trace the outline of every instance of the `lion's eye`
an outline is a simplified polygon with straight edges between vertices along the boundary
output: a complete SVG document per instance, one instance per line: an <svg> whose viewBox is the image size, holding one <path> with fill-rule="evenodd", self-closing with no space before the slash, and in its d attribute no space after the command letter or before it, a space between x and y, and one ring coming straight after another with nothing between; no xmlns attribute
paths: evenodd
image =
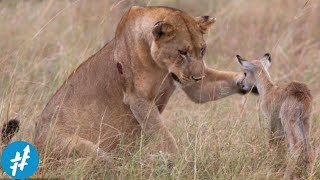
<svg viewBox="0 0 320 180"><path fill-rule="evenodd" d="M178 50L180 55L183 56L187 56L188 53L187 50Z"/></svg>
<svg viewBox="0 0 320 180"><path fill-rule="evenodd" d="M204 56L206 49L207 48L201 48L200 53L202 58Z"/></svg>
<svg viewBox="0 0 320 180"><path fill-rule="evenodd" d="M245 78L247 75L247 73L245 71L244 74Z"/></svg>

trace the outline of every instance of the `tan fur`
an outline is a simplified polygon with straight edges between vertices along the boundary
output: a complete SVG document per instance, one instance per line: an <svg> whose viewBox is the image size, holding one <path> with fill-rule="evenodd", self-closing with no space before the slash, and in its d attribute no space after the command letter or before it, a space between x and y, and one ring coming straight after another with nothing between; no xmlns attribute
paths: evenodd
<svg viewBox="0 0 320 180"><path fill-rule="evenodd" d="M215 20L211 18L205 17L196 19L179 10L165 7L132 7L122 18L117 28L115 38L108 43L100 50L77 68L64 83L49 101L36 124L35 145L46 155L53 155L58 158L62 151L67 154L73 150L83 155L94 154L105 157L107 152L115 148L119 143L131 147L134 140L140 137L142 129L144 134L151 137L160 137L159 143L159 150L171 153L177 152L177 146L174 138L163 122L161 115L170 97L178 84L194 102L200 103L219 99L239 92L240 90L237 84L243 78L242 74L231 72L217 71L206 67L203 60L205 44L203 34ZM174 82L174 73L180 82ZM181 50L188 50L186 56Z"/></svg>
<svg viewBox="0 0 320 180"><path fill-rule="evenodd" d="M273 83L268 73L268 69L271 64L271 58L269 54L267 54L260 60L250 61L250 62L238 56L239 61L242 65L246 74L246 77L241 84L246 88L250 88L254 85L257 86L260 96L260 104L262 112L270 121L271 139L271 143L285 135L289 145L288 154L288 159L286 171L284 177L286 179L296 178L294 172L297 168L298 159L303 151L303 156L307 169L310 174L313 170L314 158L314 152L310 140L310 131L311 127L310 122L310 118L312 110L312 96L308 87L302 83L293 81L286 85L278 86Z"/></svg>

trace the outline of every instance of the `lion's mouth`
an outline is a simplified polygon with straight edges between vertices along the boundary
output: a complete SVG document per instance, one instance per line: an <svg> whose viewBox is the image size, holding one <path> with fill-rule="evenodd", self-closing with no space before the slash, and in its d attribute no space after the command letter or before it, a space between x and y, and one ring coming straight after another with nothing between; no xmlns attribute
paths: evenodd
<svg viewBox="0 0 320 180"><path fill-rule="evenodd" d="M177 75L173 73L171 73L172 78L176 81L176 82L181 83L181 82Z"/></svg>

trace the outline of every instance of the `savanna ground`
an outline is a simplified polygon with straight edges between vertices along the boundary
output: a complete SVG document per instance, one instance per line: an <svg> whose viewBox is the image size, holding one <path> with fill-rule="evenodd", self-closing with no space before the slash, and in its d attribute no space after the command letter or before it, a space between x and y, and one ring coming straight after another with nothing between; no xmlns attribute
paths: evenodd
<svg viewBox="0 0 320 180"><path fill-rule="evenodd" d="M208 52L205 58L208 66L218 69L240 71L240 67L234 59L237 53L249 59L261 57L265 52L270 52L273 59L271 75L275 82L282 83L294 80L302 81L308 84L314 96L313 134L313 142L319 154L320 138L320 1L311 0L267 0L235 0L225 1L211 0L177 0L123 1L119 3L109 0L46 0L31 0L27 1L17 0L0 0L0 114L1 124L9 118L16 117L22 120L22 127L38 116L52 95L74 69L113 37L116 25L123 12L132 4L157 5L176 7L196 16L209 14L217 17L217 22L207 36ZM269 150L267 128L267 123L259 113L257 97L250 95L242 96L236 95L214 102L198 105L191 102L179 89L171 99L164 113L164 117L179 145L179 157L175 159L171 171L167 166L165 157L157 155L150 162L150 156L144 156L144 145L133 155L120 157L113 163L105 163L91 157L79 159L73 158L51 162L44 159L34 177L58 177L72 179L108 179L112 178L117 179L280 179L285 167L284 158ZM318 157L315 166L315 172L311 178L320 180L320 162ZM0 177L7 177L2 172Z"/></svg>

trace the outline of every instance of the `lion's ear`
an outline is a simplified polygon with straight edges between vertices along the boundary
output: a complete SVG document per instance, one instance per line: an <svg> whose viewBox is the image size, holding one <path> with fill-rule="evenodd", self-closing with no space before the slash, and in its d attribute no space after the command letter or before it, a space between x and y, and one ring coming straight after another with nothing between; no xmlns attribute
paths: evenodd
<svg viewBox="0 0 320 180"><path fill-rule="evenodd" d="M171 37L172 37L174 33L174 29L172 25L168 23L163 21L160 21L156 23L153 28L152 32L155 39L155 40L159 40L160 38Z"/></svg>
<svg viewBox="0 0 320 180"><path fill-rule="evenodd" d="M202 33L206 33L211 26L216 22L216 18L215 18L208 16L198 16L200 17L196 17L195 19L197 23L198 23Z"/></svg>

